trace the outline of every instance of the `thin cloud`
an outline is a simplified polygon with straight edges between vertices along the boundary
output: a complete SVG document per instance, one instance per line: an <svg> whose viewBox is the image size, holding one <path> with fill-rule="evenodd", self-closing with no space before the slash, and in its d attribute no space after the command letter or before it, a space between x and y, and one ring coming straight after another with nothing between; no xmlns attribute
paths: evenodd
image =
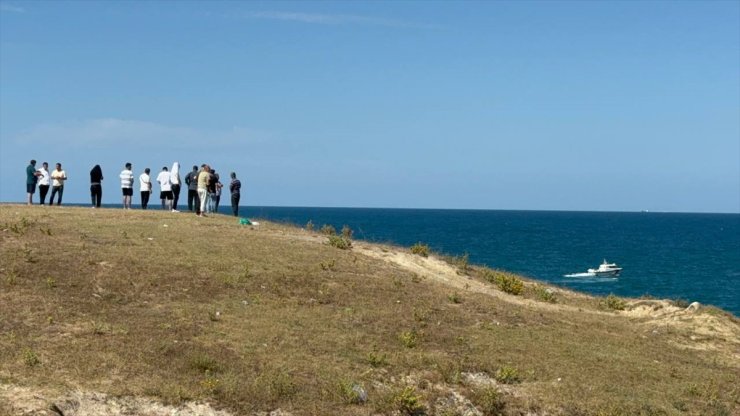
<svg viewBox="0 0 740 416"><path fill-rule="evenodd" d="M4 2L0 3L0 11L5 12L20 13L24 13L25 9L21 7L12 5Z"/></svg>
<svg viewBox="0 0 740 416"><path fill-rule="evenodd" d="M287 21L299 22L309 24L332 25L357 25L378 26L404 28L434 28L436 26L395 19L390 19L356 15L307 13L297 12L265 11L256 11L240 14L241 17L249 19L257 19Z"/></svg>
<svg viewBox="0 0 740 416"><path fill-rule="evenodd" d="M107 148L113 145L146 145L151 148L159 145L170 146L174 143L179 147L197 147L207 143L211 146L216 145L229 145L259 142L265 140L265 134L249 129L238 127L226 130L203 130L184 127L166 125L145 121L110 118L104 118L62 123L37 125L15 136L16 142L42 144L65 143L66 146Z"/></svg>

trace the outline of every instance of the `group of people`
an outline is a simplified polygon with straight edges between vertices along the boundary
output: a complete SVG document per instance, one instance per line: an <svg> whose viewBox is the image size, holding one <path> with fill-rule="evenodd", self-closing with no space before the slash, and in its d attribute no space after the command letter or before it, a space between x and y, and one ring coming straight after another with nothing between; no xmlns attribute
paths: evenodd
<svg viewBox="0 0 740 416"><path fill-rule="evenodd" d="M193 170L185 176L184 181L188 191L188 210L200 216L218 212L223 185L217 172L207 164L202 164L200 168L193 166ZM52 191L49 205L53 205L54 198L58 194L57 205L61 205L64 186L67 176L60 163L56 163L56 169L49 174L48 163L44 162L41 168L36 169L36 161L32 160L26 169L28 205L33 204L33 195L38 185L40 195L39 202L43 206L51 183ZM160 197L162 209L177 212L182 181L179 162L175 162L170 170L165 166L155 179L160 187ZM124 209L131 209L135 182L132 163L126 163L119 176L121 183ZM101 208L103 174L100 165L95 165L90 172L90 189L93 208ZM141 198L141 209L147 209L153 188L150 168L145 168L138 178ZM238 216L241 188L241 183L234 172L231 172L229 186L233 216Z"/></svg>

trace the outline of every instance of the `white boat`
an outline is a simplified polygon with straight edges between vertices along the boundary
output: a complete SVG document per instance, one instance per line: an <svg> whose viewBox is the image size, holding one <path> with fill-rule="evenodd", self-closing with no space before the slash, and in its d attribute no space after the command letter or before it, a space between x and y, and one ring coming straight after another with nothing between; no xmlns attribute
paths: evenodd
<svg viewBox="0 0 740 416"><path fill-rule="evenodd" d="M608 263L605 259L602 264L596 269L588 269L588 273L592 273L596 275L612 275L617 276L623 270L614 263Z"/></svg>

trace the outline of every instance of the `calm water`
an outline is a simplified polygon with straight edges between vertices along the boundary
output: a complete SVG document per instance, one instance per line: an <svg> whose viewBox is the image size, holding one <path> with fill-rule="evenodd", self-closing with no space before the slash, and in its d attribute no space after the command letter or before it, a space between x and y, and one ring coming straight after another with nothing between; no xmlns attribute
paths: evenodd
<svg viewBox="0 0 740 416"><path fill-rule="evenodd" d="M374 209L322 208L245 207L241 215L303 225L311 219L318 229L322 224L333 224L338 231L345 224L354 229L356 238L409 246L419 241L426 243L435 251L455 255L468 253L471 262L512 271L523 275L594 294L613 294L635 297L647 294L661 298L677 298L717 305L740 316L740 214L690 214L453 210ZM625 268L619 278L565 277L598 266L605 259Z"/></svg>

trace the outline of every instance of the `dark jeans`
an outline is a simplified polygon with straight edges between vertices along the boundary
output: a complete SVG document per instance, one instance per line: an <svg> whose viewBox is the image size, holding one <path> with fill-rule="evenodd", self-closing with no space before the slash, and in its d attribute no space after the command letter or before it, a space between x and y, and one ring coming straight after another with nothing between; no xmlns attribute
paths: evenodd
<svg viewBox="0 0 740 416"><path fill-rule="evenodd" d="M240 193L232 193L231 196L231 204L234 217L239 215L239 209Z"/></svg>
<svg viewBox="0 0 740 416"><path fill-rule="evenodd" d="M50 186L48 185L39 185L40 197L40 204L43 205L45 204L46 196L48 192Z"/></svg>
<svg viewBox="0 0 740 416"><path fill-rule="evenodd" d="M150 191L141 191L141 203L142 209L147 209L148 204L151 193Z"/></svg>
<svg viewBox="0 0 740 416"><path fill-rule="evenodd" d="M213 212L218 212L219 208L220 200L221 195L220 194L216 194L215 199L215 211Z"/></svg>
<svg viewBox="0 0 740 416"><path fill-rule="evenodd" d="M199 201L197 191L197 189L193 190L194 189L189 189L188 192L188 210L191 211L199 211Z"/></svg>
<svg viewBox="0 0 740 416"><path fill-rule="evenodd" d="M93 207L95 207L100 208L102 199L102 185L100 184L91 184L90 188L91 194L91 198Z"/></svg>
<svg viewBox="0 0 740 416"><path fill-rule="evenodd" d="M173 202L172 209L177 210L177 208L180 192L181 186L178 184L173 184L172 183L171 188L173 195Z"/></svg>
<svg viewBox="0 0 740 416"><path fill-rule="evenodd" d="M49 205L53 205L53 201L56 194L58 194L58 196L57 205L61 205L62 198L64 186L63 185L61 186L53 186L52 189Z"/></svg>

